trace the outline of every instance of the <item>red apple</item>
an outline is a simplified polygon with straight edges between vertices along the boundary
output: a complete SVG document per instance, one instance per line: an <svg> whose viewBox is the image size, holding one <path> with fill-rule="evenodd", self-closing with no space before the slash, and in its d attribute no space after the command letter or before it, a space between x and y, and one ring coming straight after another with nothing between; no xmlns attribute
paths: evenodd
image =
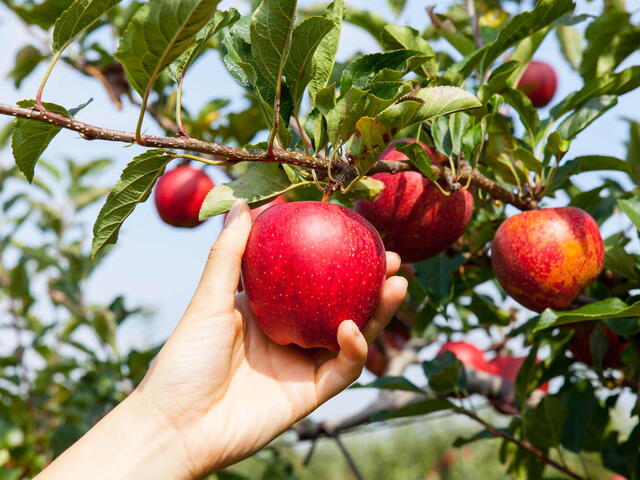
<svg viewBox="0 0 640 480"><path fill-rule="evenodd" d="M200 224L199 213L201 206L207 194L214 186L214 182L201 170L188 166L180 166L167 172L158 180L155 190L155 202L157 210L162 220L172 226L179 227L192 228Z"/></svg>
<svg viewBox="0 0 640 480"><path fill-rule="evenodd" d="M526 358L527 357L500 356L500 355L488 362L490 369L490 373L499 376L512 382L515 382L518 374ZM544 383L538 389L544 392L548 392L548 384ZM539 363L539 360L535 361Z"/></svg>
<svg viewBox="0 0 640 480"><path fill-rule="evenodd" d="M411 263L421 261L434 256L444 250L460 237L471 217L473 209L473 196L468 190L451 192L449 196L444 195L433 183L418 172L410 171L394 173L378 173L371 177L384 182L385 188L375 201L359 200L355 203L355 210L369 220L380 232L386 248L399 254L403 262ZM395 149L394 143L416 141L409 139L394 141L380 156L380 160L391 161L407 160L406 156ZM421 144L435 165L439 163L438 155L426 145Z"/></svg>
<svg viewBox="0 0 640 480"><path fill-rule="evenodd" d="M338 346L336 337L339 324L345 320L352 320L362 329L377 306L386 272L386 261L384 247L379 235L367 221L355 212L338 205L311 201L278 204L264 211L254 222L247 244L242 263L242 280L252 310L265 334L276 343L284 345L293 343L305 348L321 347L337 350Z"/></svg>
<svg viewBox="0 0 640 480"><path fill-rule="evenodd" d="M572 207L563 207L526 211L511 217L501 224L495 235L491 251L493 271L497 279L507 293L525 307L540 312L547 308L562 309L567 308L584 287L593 282L602 269L604 258L604 245L597 225L593 218L580 209Z"/></svg>
<svg viewBox="0 0 640 480"><path fill-rule="evenodd" d="M475 370L489 372L490 368L486 360L485 360L483 351L473 344L463 341L457 342L448 342L442 346L438 353L438 356L446 351L454 353L458 359L462 362L462 364Z"/></svg>
<svg viewBox="0 0 640 480"><path fill-rule="evenodd" d="M569 350L573 355L576 360L590 366L594 366L594 361L591 353L590 338L593 329L596 325L581 323L579 324L571 324L571 328L575 329L575 333L569 345ZM622 353L627 344L608 327L604 327L603 332L607 339L608 343L607 349L602 358L602 368L616 368L622 366Z"/></svg>
<svg viewBox="0 0 640 480"><path fill-rule="evenodd" d="M364 366L371 372L377 376L381 376L386 369L388 364L388 359L385 354L392 354L401 350L410 338L410 332L408 327L400 321L394 318L378 337L377 341L369 346L368 355ZM379 347L379 343L383 346L384 351Z"/></svg>
<svg viewBox="0 0 640 480"><path fill-rule="evenodd" d="M557 77L554 69L547 63L533 60L527 66L518 84L518 88L524 92L528 96L535 107L538 108L543 107L551 101L556 91L557 85Z"/></svg>

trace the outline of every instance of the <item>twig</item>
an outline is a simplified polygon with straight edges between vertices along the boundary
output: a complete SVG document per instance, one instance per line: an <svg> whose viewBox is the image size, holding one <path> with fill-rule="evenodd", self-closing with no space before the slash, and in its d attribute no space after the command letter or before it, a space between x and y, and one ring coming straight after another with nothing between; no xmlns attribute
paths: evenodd
<svg viewBox="0 0 640 480"><path fill-rule="evenodd" d="M468 17L472 27L474 41L477 48L481 48L483 45L482 37L480 32L478 19L476 13L475 0L466 0L466 8Z"/></svg>
<svg viewBox="0 0 640 480"><path fill-rule="evenodd" d="M527 451L535 456L542 462L562 472L568 476L576 480L586 480L586 479L564 466L549 457L529 443L521 441L510 434L502 430L500 430L484 420L473 412L456 406L455 411L468 417L483 425L493 436L502 438L507 441L513 443L523 450Z"/></svg>
<svg viewBox="0 0 640 480"><path fill-rule="evenodd" d="M326 171L329 165L329 160L276 149L270 153L264 150L251 150L236 148L191 138L179 138L149 135L144 135L144 146L148 147L184 150L211 155L215 158L231 162L254 161L292 164L320 171ZM98 139L132 144L138 142L134 133L99 127L47 111L43 112L31 109L4 104L0 104L0 114L47 123L77 132L84 138L88 140ZM501 187L480 173L476 168L469 173L461 175L458 181L465 182L469 177L471 184L489 193L494 198L523 210L538 208L534 200L520 197L512 192ZM412 170L412 166L405 162L392 162L378 161L369 173L394 172ZM431 166L435 175L442 176L447 174L447 168ZM342 162L338 162L333 168L340 168ZM350 166L345 162L345 169Z"/></svg>
<svg viewBox="0 0 640 480"><path fill-rule="evenodd" d="M334 439L338 447L345 458L356 480L364 480L362 475L359 470L353 458L350 454L348 450L342 441L339 435L333 432L328 432L330 436Z"/></svg>

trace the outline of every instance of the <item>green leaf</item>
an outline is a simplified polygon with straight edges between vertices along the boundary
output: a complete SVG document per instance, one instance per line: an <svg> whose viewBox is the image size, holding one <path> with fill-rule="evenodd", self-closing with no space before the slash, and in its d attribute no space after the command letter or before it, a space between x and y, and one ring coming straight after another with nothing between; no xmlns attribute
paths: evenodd
<svg viewBox="0 0 640 480"><path fill-rule="evenodd" d="M463 138L472 124L472 120L470 116L461 112L450 114L448 121L452 147L452 154L456 156L461 154L463 143Z"/></svg>
<svg viewBox="0 0 640 480"><path fill-rule="evenodd" d="M19 169L25 176L29 182L33 181L35 166L38 160L51 141L59 132L62 128L51 124L39 121L16 118L12 138L12 147L14 158ZM65 108L55 104L47 103L42 103L47 110L71 119L71 115ZM31 100L23 100L16 103L21 107L28 108L35 106L35 101Z"/></svg>
<svg viewBox="0 0 640 480"><path fill-rule="evenodd" d="M551 109L551 114L552 118L556 119L580 106L592 98L599 97L605 95L622 95L631 91L640 86L640 66L632 66L618 73L610 74L595 78L586 82L583 88L567 96L562 102Z"/></svg>
<svg viewBox="0 0 640 480"><path fill-rule="evenodd" d="M52 47L53 53L57 53L61 51L75 39L83 30L91 25L114 6L122 0L75 0L57 19L54 26L53 34Z"/></svg>
<svg viewBox="0 0 640 480"><path fill-rule="evenodd" d="M388 24L387 20L368 9L358 9L347 5L345 15L345 21L357 26L368 32L370 34L378 41L380 40L381 33L384 27Z"/></svg>
<svg viewBox="0 0 640 480"><path fill-rule="evenodd" d="M631 221L636 228L636 229L640 230L640 199L636 197L632 199L627 200L623 199L618 199L618 205L625 214Z"/></svg>
<svg viewBox="0 0 640 480"><path fill-rule="evenodd" d="M294 26L296 9L297 4L296 0L263 0L253 14L250 27L251 47L254 61L259 71L271 85L275 86L280 78L289 50L291 37Z"/></svg>
<svg viewBox="0 0 640 480"><path fill-rule="evenodd" d="M17 51L13 68L7 75L8 78L12 78L14 81L14 86L18 89L21 85L23 80L47 57L40 52L40 50L33 46L27 45Z"/></svg>
<svg viewBox="0 0 640 480"><path fill-rule="evenodd" d="M452 352L446 351L429 361L424 361L422 364L423 370L428 379L430 388L437 392L457 392L463 390L466 379L463 365Z"/></svg>
<svg viewBox="0 0 640 480"><path fill-rule="evenodd" d="M305 88L314 76L313 61L316 52L319 45L326 35L335 28L335 24L332 20L318 16L314 16L306 19L296 26L292 34L291 45L287 59L284 68L284 74L295 105L299 105L304 93Z"/></svg>
<svg viewBox="0 0 640 480"><path fill-rule="evenodd" d="M354 136L351 140L348 151L350 156L354 159L355 165L359 172L362 174L366 173L376 162L378 158L389 142L385 141L385 137L388 132L381 122L374 118L367 116L362 116L356 121Z"/></svg>
<svg viewBox="0 0 640 480"><path fill-rule="evenodd" d="M547 26L563 15L572 10L575 6L571 0L542 0L537 2L534 10L521 13L513 17L509 23L500 32L497 39L466 57L460 64L458 68L461 74L466 77L478 67L481 72L485 72L503 52L531 34Z"/></svg>
<svg viewBox="0 0 640 480"><path fill-rule="evenodd" d="M409 391L417 393L425 393L425 392L405 377L399 376L388 376L384 377L381 377L369 383L364 385L356 383L350 387L353 388L373 388L393 390L398 390Z"/></svg>
<svg viewBox="0 0 640 480"><path fill-rule="evenodd" d="M361 89L351 88L339 99L335 107L326 115L328 136L334 148L336 148L350 137L354 130L357 119L364 115L367 102L367 92Z"/></svg>
<svg viewBox="0 0 640 480"><path fill-rule="evenodd" d="M324 88L329 80L334 67L336 57L340 38L342 21L344 14L344 0L334 0L327 8L324 14L325 18L333 21L334 25L331 31L325 35L316 49L313 59L313 76L308 85L308 90L312 101L312 105L316 106L316 97L319 91Z"/></svg>
<svg viewBox="0 0 640 480"><path fill-rule="evenodd" d="M569 311L561 311L550 309L546 309L542 314L534 330L534 332L548 328L577 322L609 319L622 318L636 316L640 316L640 301L636 302L629 306L623 301L617 297L613 297L577 308Z"/></svg>
<svg viewBox="0 0 640 480"><path fill-rule="evenodd" d="M352 87L356 88L365 89L372 83L378 81L382 81L399 80L408 73L421 66L429 57L418 51L402 49L386 52L382 52L365 55L349 63L349 64L342 73L340 84L341 95Z"/></svg>
<svg viewBox="0 0 640 480"><path fill-rule="evenodd" d="M517 112L524 126L527 130L532 144L534 144L535 135L540 129L540 122L537 111L528 96L519 89L506 88L500 92L504 98Z"/></svg>
<svg viewBox="0 0 640 480"><path fill-rule="evenodd" d="M629 125L629 140L627 143L627 151L626 160L629 167L629 172L630 176L636 185L640 185L640 123L627 118Z"/></svg>
<svg viewBox="0 0 640 480"><path fill-rule="evenodd" d="M577 29L571 26L559 25L556 28L556 34L560 45L561 51L565 58L574 70L578 70L582 61L583 51L583 36Z"/></svg>
<svg viewBox="0 0 640 480"><path fill-rule="evenodd" d="M454 409L455 405L445 398L433 398L410 404L384 416L384 419L400 418L404 417L413 416L424 415L444 410Z"/></svg>
<svg viewBox="0 0 640 480"><path fill-rule="evenodd" d="M232 8L224 11L217 10L214 16L202 30L197 35L192 45L176 60L169 66L168 72L174 81L179 81L184 75L186 71L190 66L206 48L209 41L215 34L224 28L233 24L241 17L236 9Z"/></svg>
<svg viewBox="0 0 640 480"><path fill-rule="evenodd" d="M136 11L122 37L115 56L123 66L128 80L141 96L146 97L161 72L174 61L194 43L197 34L213 15L219 0L150 0Z"/></svg>
<svg viewBox="0 0 640 480"><path fill-rule="evenodd" d="M559 125L557 130L565 140L572 140L579 133L586 128L598 118L618 103L616 95L606 95L604 96L590 99L570 115Z"/></svg>
<svg viewBox="0 0 640 480"><path fill-rule="evenodd" d="M175 157L175 153L160 149L153 149L136 156L125 168L122 172L120 178L111 191L98 215L93 228L92 257L95 257L98 252L107 245L116 243L121 226L126 219L134 210L137 205L145 201L149 196L156 181L163 173L168 162Z"/></svg>
<svg viewBox="0 0 640 480"><path fill-rule="evenodd" d="M568 408L563 405L557 397L553 396L546 396L535 410L527 410L523 419L527 438L537 447L543 449L557 446L560 442L563 432L563 426L568 414Z"/></svg>
<svg viewBox="0 0 640 480"><path fill-rule="evenodd" d="M434 257L416 265L417 275L421 282L427 289L431 293L433 298L443 302L450 298L453 282L453 272L466 262L461 254L453 257L449 257L442 253Z"/></svg>
<svg viewBox="0 0 640 480"><path fill-rule="evenodd" d="M408 143L400 143L396 144L396 149L406 155L411 163L426 177L433 181L437 181L438 177L433 171L431 167L432 167L431 159L422 146L414 142Z"/></svg>
<svg viewBox="0 0 640 480"><path fill-rule="evenodd" d="M427 56L432 58L425 63L422 68L425 74L430 74L437 73L437 65L435 61L435 53L428 41L424 39L420 32L409 26L387 25L383 30L381 36L381 42L385 50L395 50L404 49L423 52Z"/></svg>
<svg viewBox="0 0 640 480"><path fill-rule="evenodd" d="M402 12L406 5L406 0L387 0L389 6L395 15L398 16Z"/></svg>
<svg viewBox="0 0 640 480"><path fill-rule="evenodd" d="M231 182L215 186L207 195L200 210L200 219L202 220L228 211L238 199L243 200L252 207L259 206L290 190L313 183L309 181L301 182L292 184L284 171L276 163L260 162L251 162L246 171L241 177Z"/></svg>

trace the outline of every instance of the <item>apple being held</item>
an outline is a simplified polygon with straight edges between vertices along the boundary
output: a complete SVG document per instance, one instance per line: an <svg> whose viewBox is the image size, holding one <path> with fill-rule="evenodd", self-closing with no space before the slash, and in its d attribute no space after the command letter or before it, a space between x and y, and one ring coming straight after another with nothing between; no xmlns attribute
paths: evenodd
<svg viewBox="0 0 640 480"><path fill-rule="evenodd" d="M541 313L545 308L566 309L580 292L596 278L602 269L604 258L604 245L596 222L583 210L572 207L564 207L525 211L509 218L501 224L496 233L492 244L491 255L493 271L498 281L507 293L525 307Z"/></svg>
<svg viewBox="0 0 640 480"><path fill-rule="evenodd" d="M590 366L594 366L594 361L591 350L590 341L591 334L596 325L580 323L578 324L571 324L570 327L574 329L575 333L569 345L569 350L573 355L576 360ZM602 368L616 368L622 366L622 353L627 345L624 341L609 328L605 326L602 331L606 338L608 343L607 348L602 359Z"/></svg>
<svg viewBox="0 0 640 480"><path fill-rule="evenodd" d="M485 359L483 351L473 344L463 341L457 342L448 342L443 345L437 354L439 355L447 351L454 353L458 360L464 365L478 371L490 372L490 367Z"/></svg>
<svg viewBox="0 0 640 480"><path fill-rule="evenodd" d="M380 232L386 248L399 254L403 262L410 263L421 261L434 256L444 250L460 237L471 217L474 203L472 194L467 190L451 192L449 196L444 195L432 181L415 171L392 173L379 173L371 176L384 183L385 188L375 201L360 200L355 203L355 210L369 220ZM417 142L412 139L403 139L392 142L379 158L385 161L404 161L408 158L393 146L399 142ZM435 165L444 157L418 141L425 150Z"/></svg>
<svg viewBox="0 0 640 480"><path fill-rule="evenodd" d="M551 101L556 91L557 85L557 77L554 69L547 63L533 60L527 66L518 84L518 88L524 92L529 98L534 106L537 108L543 107Z"/></svg>
<svg viewBox="0 0 640 480"><path fill-rule="evenodd" d="M199 218L199 211L208 192L214 187L214 183L208 175L201 170L185 165L166 172L158 181L155 190L155 204L160 217L165 223L177 227L192 228L198 226L201 222Z"/></svg>
<svg viewBox="0 0 640 480"><path fill-rule="evenodd" d="M242 261L242 281L252 310L265 334L276 343L284 345L292 343L305 348L320 347L337 350L337 328L343 320L353 320L361 330L377 307L386 273L386 260L384 246L377 231L357 213L338 205L312 201L278 204L263 212L254 222Z"/></svg>
<svg viewBox="0 0 640 480"><path fill-rule="evenodd" d="M395 317L383 331L375 342L369 346L365 367L371 372L377 376L382 375L388 366L388 360L387 355L400 351L411 337L409 328Z"/></svg>

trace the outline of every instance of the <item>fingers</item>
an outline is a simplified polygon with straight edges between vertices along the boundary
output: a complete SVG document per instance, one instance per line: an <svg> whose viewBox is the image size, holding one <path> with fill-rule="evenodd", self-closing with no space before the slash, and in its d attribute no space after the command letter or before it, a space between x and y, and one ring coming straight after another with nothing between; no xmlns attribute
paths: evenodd
<svg viewBox="0 0 640 480"><path fill-rule="evenodd" d="M252 224L251 216L247 204L238 200L231 209L225 221L225 226L213 246L211 250L199 284L191 303L206 307L209 314L223 313L231 311L234 307L234 301L235 293L240 277L242 257Z"/></svg>
<svg viewBox="0 0 640 480"><path fill-rule="evenodd" d="M371 320L367 324L363 332L368 343L372 343L391 319L400 306L406 295L408 282L404 277L392 276L385 281L379 305Z"/></svg>
<svg viewBox="0 0 640 480"><path fill-rule="evenodd" d="M316 377L316 391L319 404L323 403L346 388L359 377L366 359L368 349L366 340L355 323L350 320L342 322L338 328L337 339L340 349L336 357L323 363L318 369Z"/></svg>
<svg viewBox="0 0 640 480"><path fill-rule="evenodd" d="M401 263L401 259L399 255L395 252L387 251L386 254L386 261L387 269L386 273L387 277L394 275L399 270Z"/></svg>

